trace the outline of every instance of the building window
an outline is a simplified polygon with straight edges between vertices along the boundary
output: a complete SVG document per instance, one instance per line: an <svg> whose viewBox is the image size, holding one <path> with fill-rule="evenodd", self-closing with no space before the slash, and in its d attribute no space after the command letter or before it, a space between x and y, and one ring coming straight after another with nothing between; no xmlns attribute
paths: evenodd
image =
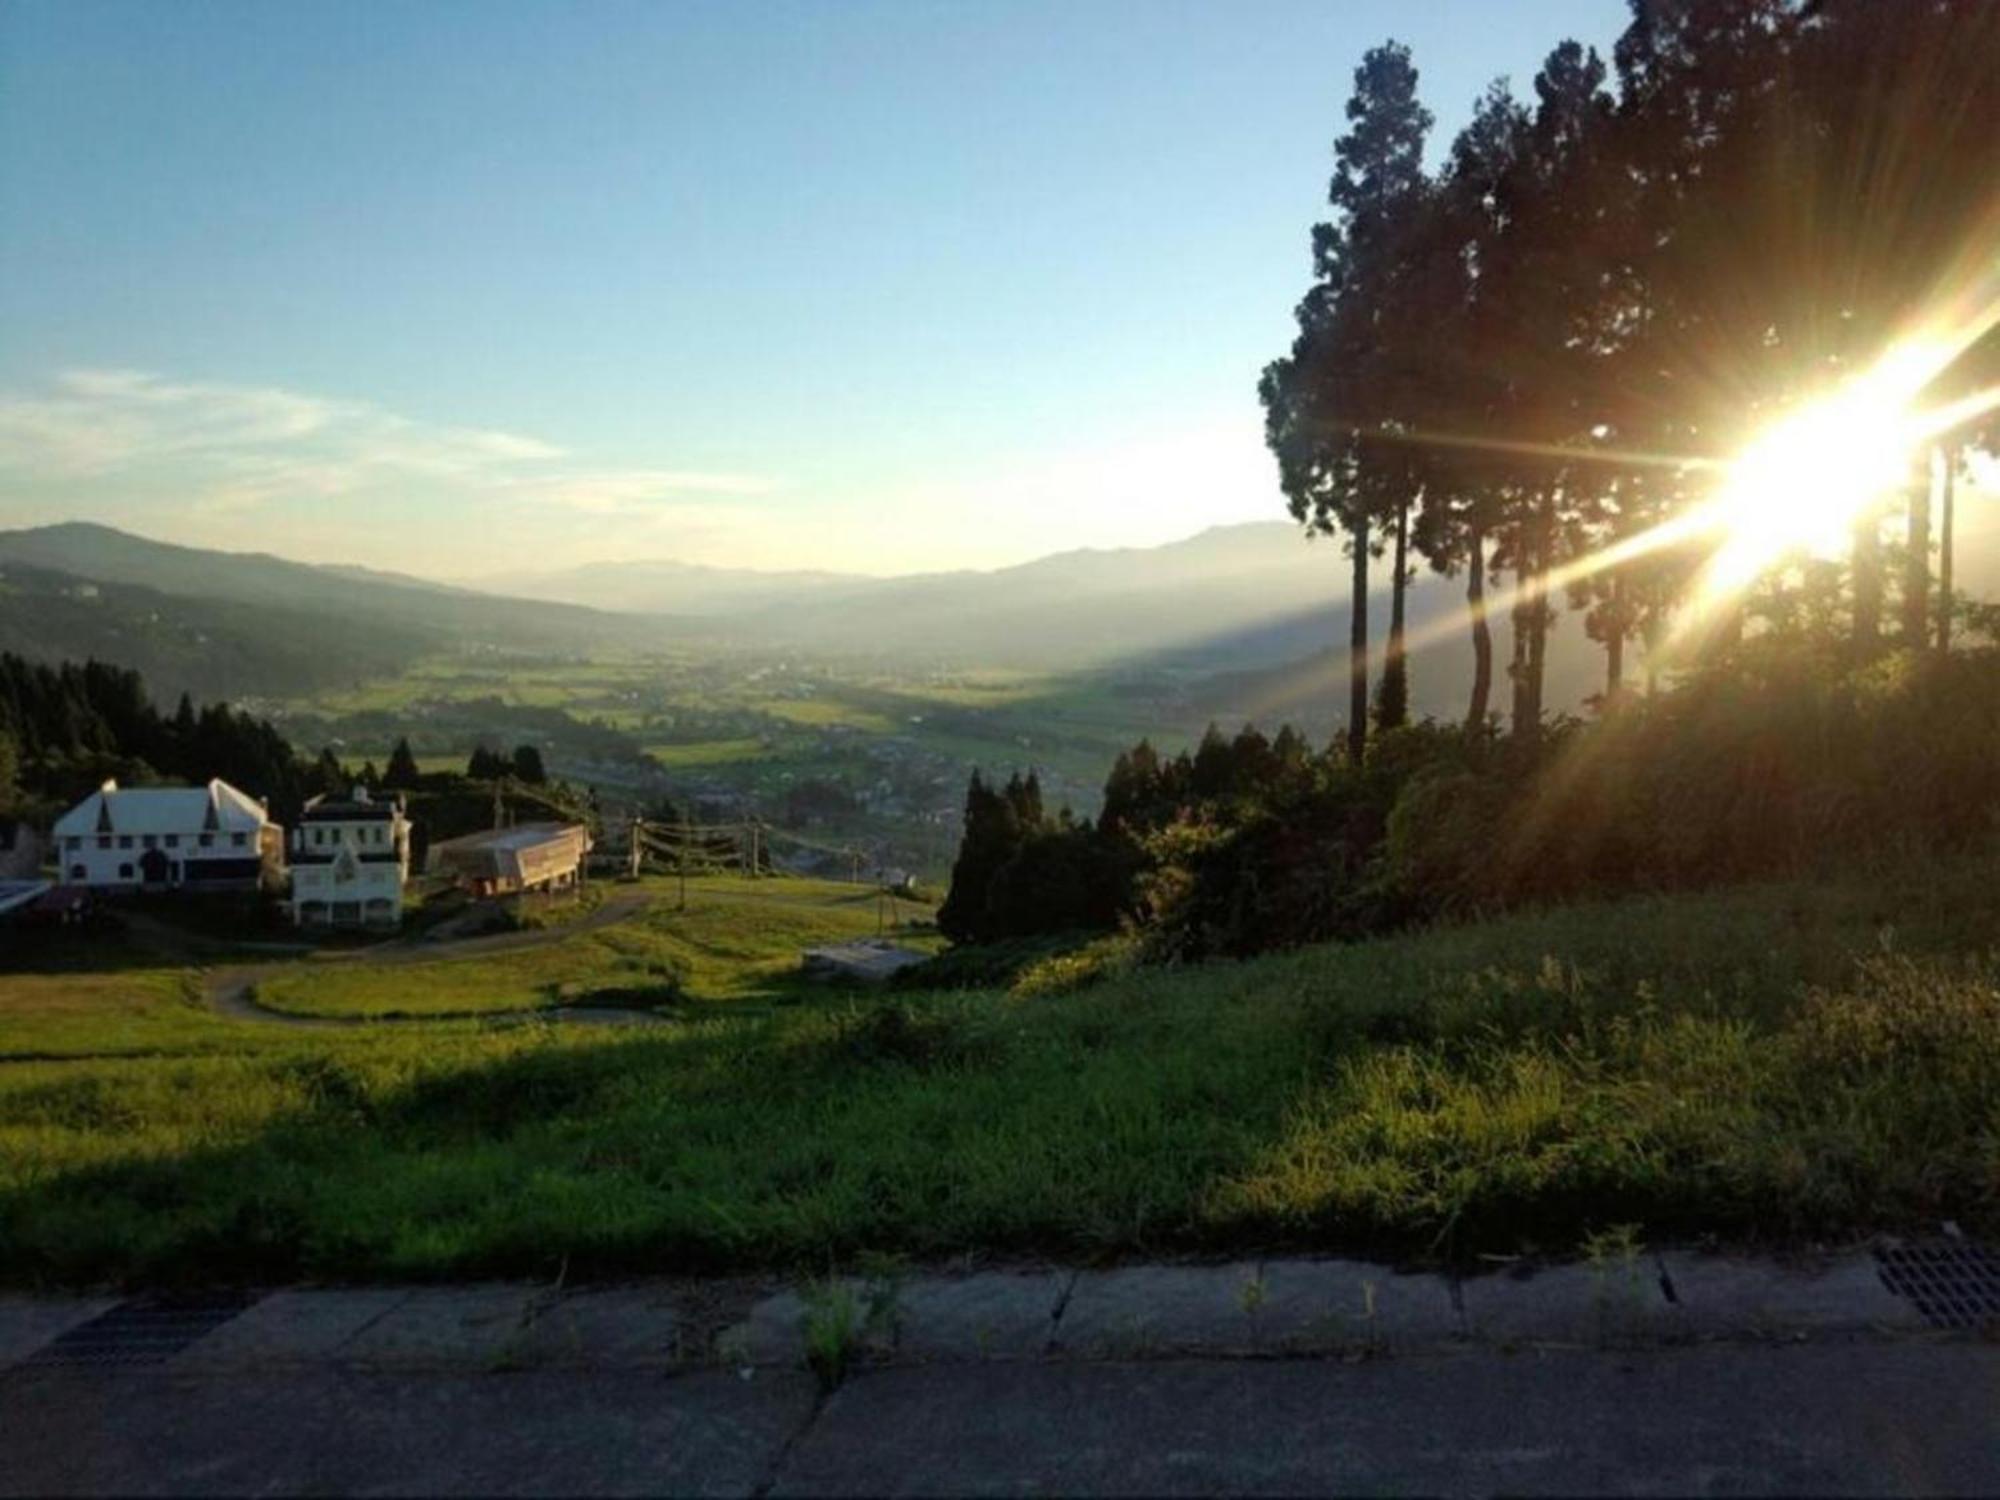
<svg viewBox="0 0 2000 1500"><path fill-rule="evenodd" d="M121 863L119 866L119 879L131 879L133 875L133 866L129 863Z"/></svg>
<svg viewBox="0 0 2000 1500"><path fill-rule="evenodd" d="M233 846L239 848L247 846L247 834L240 832L231 835Z"/></svg>
<svg viewBox="0 0 2000 1500"><path fill-rule="evenodd" d="M101 850L107 850L111 848L113 844L111 836L101 835L97 839L97 847Z"/></svg>
<svg viewBox="0 0 2000 1500"><path fill-rule="evenodd" d="M178 834L169 833L165 835L163 841L166 848L173 849L178 847Z"/></svg>
<svg viewBox="0 0 2000 1500"><path fill-rule="evenodd" d="M156 847L157 843L157 838L153 835L142 835L142 846L146 849L152 849Z"/></svg>
<svg viewBox="0 0 2000 1500"><path fill-rule="evenodd" d="M70 852L76 852L81 850L82 841L79 836L70 836L65 839L65 848Z"/></svg>
<svg viewBox="0 0 2000 1500"><path fill-rule="evenodd" d="M208 848L213 847L214 836L210 833L204 832L198 835L198 843L200 848Z"/></svg>
<svg viewBox="0 0 2000 1500"><path fill-rule="evenodd" d="M133 836L127 835L122 835L118 837L118 847L121 849L131 849L133 846Z"/></svg>
<svg viewBox="0 0 2000 1500"><path fill-rule="evenodd" d="M78 863L70 866L70 879L81 883L87 879L87 870L85 865Z"/></svg>
<svg viewBox="0 0 2000 1500"><path fill-rule="evenodd" d="M320 846L323 842L323 831L317 827L312 830L312 842L314 846Z"/></svg>

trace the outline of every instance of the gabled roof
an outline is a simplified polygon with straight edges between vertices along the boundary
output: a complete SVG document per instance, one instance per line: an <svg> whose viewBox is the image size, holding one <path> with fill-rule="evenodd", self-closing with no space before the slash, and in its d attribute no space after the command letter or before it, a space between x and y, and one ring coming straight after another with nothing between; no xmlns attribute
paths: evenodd
<svg viewBox="0 0 2000 1500"><path fill-rule="evenodd" d="M88 836L102 833L127 834L191 833L204 830L218 832L256 832L269 821L263 806L240 790L217 778L203 787L120 788L112 780L57 819L52 830L56 836Z"/></svg>
<svg viewBox="0 0 2000 1500"><path fill-rule="evenodd" d="M550 822L529 822L500 829L486 830L462 836L433 846L436 850L469 853L490 850L498 850L512 852L573 838L587 837L585 825Z"/></svg>
<svg viewBox="0 0 2000 1500"><path fill-rule="evenodd" d="M392 821L401 810L397 805L388 802L358 801L351 798L339 799L322 796L307 800L300 818L301 823Z"/></svg>

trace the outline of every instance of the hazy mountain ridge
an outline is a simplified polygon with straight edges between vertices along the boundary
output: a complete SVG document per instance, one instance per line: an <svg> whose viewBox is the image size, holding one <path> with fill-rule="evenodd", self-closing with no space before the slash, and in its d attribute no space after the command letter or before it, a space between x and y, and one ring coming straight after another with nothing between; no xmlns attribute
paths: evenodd
<svg viewBox="0 0 2000 1500"><path fill-rule="evenodd" d="M488 594L632 613L706 616L751 605L760 607L806 593L865 587L876 580L860 575L808 570L774 571L726 568L666 559L604 560L559 570L511 572L483 575L464 581L463 587Z"/></svg>
<svg viewBox="0 0 2000 1500"><path fill-rule="evenodd" d="M1072 550L999 569L923 573L882 578L811 571L768 573L653 560L596 563L573 569L482 580L486 586L511 585L543 598L673 613L727 624L731 638L799 649L890 658L947 658L971 664L1033 668L1101 666L1133 657L1212 656L1211 639L1231 639L1228 657L1270 662L1314 647L1281 624L1287 616L1344 602L1347 578L1334 545L1306 542L1292 524L1275 520L1214 528L1175 543L1143 548ZM1258 638L1258 627L1279 626L1269 642Z"/></svg>
<svg viewBox="0 0 2000 1500"><path fill-rule="evenodd" d="M555 600L516 599L369 569L303 564L261 553L226 553L161 543L88 522L0 533L0 566L16 575L15 593L0 610L0 646L40 657L103 655L141 669L162 693L189 687L204 696L278 695L395 672L422 654L482 647L548 652L718 644L826 656L1042 670L1169 667L1212 675L1215 708L1271 720L1343 704L1348 568L1335 542L1305 540L1289 522L1222 526L1162 547L1068 551L1007 568L875 578L809 571L769 573L657 561L607 563L519 578L548 590L610 586L677 614L616 612ZM1470 674L1459 582L1421 574L1409 593L1415 708L1449 718L1461 712ZM1552 635L1552 706L1573 703L1594 687L1596 650L1573 628ZM1370 607L1377 658L1387 630L1387 581L1379 579ZM1506 621L1495 617L1496 651L1505 656ZM88 582L104 591L94 600L76 586Z"/></svg>

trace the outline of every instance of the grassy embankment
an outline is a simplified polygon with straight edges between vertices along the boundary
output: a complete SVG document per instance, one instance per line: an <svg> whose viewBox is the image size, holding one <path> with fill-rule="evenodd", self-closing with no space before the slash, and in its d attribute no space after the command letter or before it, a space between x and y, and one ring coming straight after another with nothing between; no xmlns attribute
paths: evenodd
<svg viewBox="0 0 2000 1500"><path fill-rule="evenodd" d="M1976 1231L2000 1215L2000 971L1986 954L2000 914L2000 866L1990 859L1923 874L1589 906L1238 964L1126 974L1070 995L981 993L712 1009L642 1032L438 1023L295 1035L177 1013L155 1056L0 1067L0 1273L18 1280L590 1273L826 1263L866 1250L922 1256L968 1251L1117 1255L1289 1245L1420 1256L1571 1249L1590 1232L1629 1222L1644 1238L1807 1239L1955 1217ZM9 1037L34 1028L8 979Z"/></svg>

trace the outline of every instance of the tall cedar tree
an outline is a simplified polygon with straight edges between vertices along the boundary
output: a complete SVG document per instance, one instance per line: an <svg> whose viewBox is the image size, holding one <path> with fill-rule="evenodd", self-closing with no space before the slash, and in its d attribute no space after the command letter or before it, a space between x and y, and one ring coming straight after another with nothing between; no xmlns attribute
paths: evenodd
<svg viewBox="0 0 2000 1500"><path fill-rule="evenodd" d="M1339 218L1313 227L1314 284L1296 311L1300 330L1290 357L1272 363L1260 384L1267 434L1290 510L1312 533L1345 532L1351 560L1347 744L1357 763L1365 752L1369 707L1368 567L1377 517L1392 518L1391 531L1406 543L1410 473L1396 431L1391 399L1395 371L1386 354L1395 338L1396 290L1415 209L1425 191L1421 151L1432 117L1417 100L1417 75L1407 48L1391 41L1368 52L1354 74L1354 92L1345 109L1350 129L1337 140L1329 200ZM1408 698L1399 637L1392 651L1395 680L1384 701L1399 719ZM1399 595L1408 577L1400 555L1393 587Z"/></svg>

